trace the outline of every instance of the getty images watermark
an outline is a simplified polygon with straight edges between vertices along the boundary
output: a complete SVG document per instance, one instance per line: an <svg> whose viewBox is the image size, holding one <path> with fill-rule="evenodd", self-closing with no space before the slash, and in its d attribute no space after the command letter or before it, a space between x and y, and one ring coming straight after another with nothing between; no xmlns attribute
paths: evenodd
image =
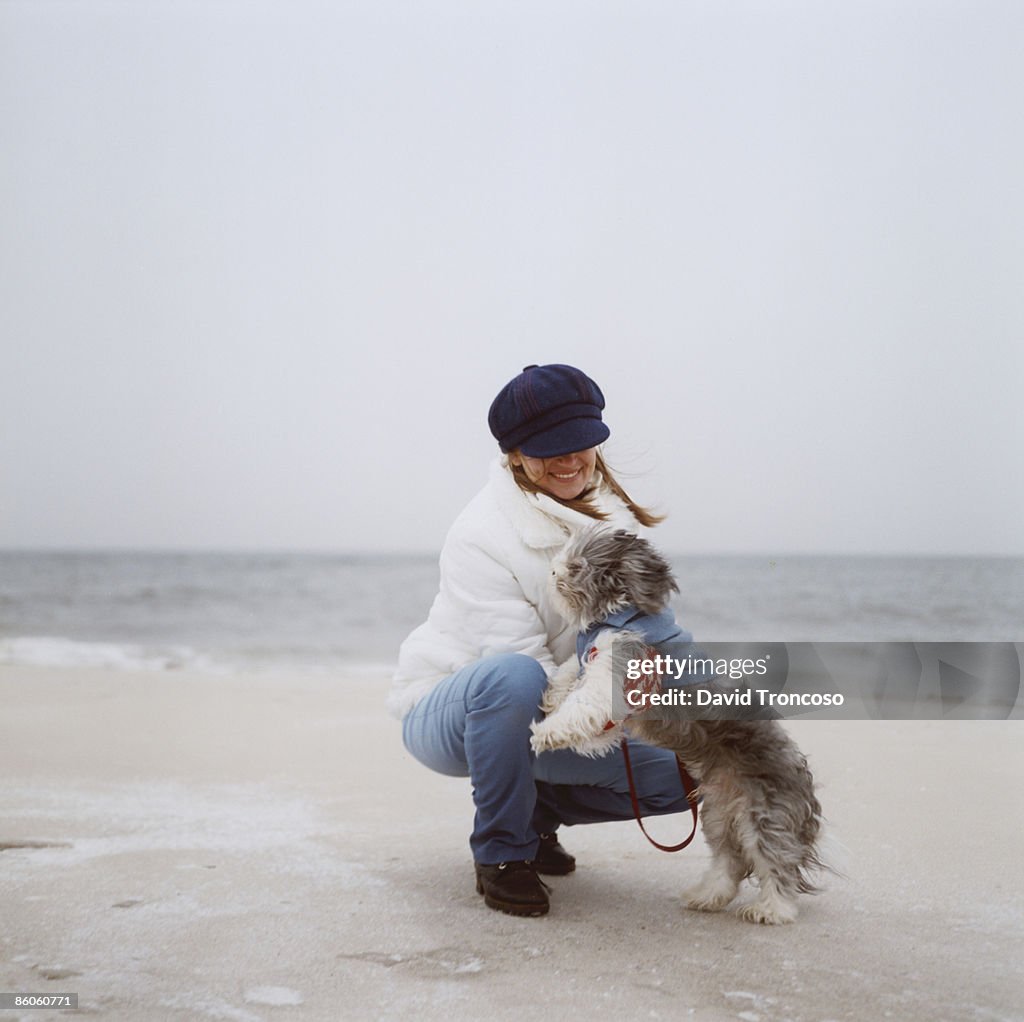
<svg viewBox="0 0 1024 1022"><path fill-rule="evenodd" d="M748 719L803 716L824 719L1024 719L1020 687L1024 643L910 642L851 643L772 642L768 643L666 643L643 658L628 657L618 643L613 644L614 676L613 703L616 720L642 713L653 719Z"/></svg>

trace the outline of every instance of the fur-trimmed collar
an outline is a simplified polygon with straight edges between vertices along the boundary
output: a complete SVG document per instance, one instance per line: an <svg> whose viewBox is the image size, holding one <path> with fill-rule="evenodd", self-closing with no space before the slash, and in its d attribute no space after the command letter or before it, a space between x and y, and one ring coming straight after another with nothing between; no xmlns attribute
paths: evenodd
<svg viewBox="0 0 1024 1022"><path fill-rule="evenodd" d="M559 546L574 532L589 525L595 525L595 519L563 505L546 494L529 494L519 488L504 457L499 455L490 466L490 480L499 506L523 542L531 548L544 549ZM615 494L603 487L603 479L596 469L593 481L599 489L599 507L612 515L612 524L638 531L639 526L628 509Z"/></svg>

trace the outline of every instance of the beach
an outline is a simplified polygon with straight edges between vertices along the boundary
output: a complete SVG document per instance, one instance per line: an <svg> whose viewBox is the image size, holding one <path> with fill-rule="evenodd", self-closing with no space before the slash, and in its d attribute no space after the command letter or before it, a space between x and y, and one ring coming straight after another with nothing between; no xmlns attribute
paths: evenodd
<svg viewBox="0 0 1024 1022"><path fill-rule="evenodd" d="M108 1019L428 1019L628 1018L816 1022L831 1020L1011 1020L1024 1018L1024 903L1019 863L1024 800L1019 784L1024 753L1017 721L798 721L785 724L809 757L846 875L804 900L795 925L768 928L682 909L678 893L697 878L708 858L702 838L676 856L654 850L631 822L565 829L562 841L579 860L576 874L552 879L552 912L540 920L515 918L488 910L475 892L468 838L473 813L468 780L433 775L404 753L398 724L383 711L388 678L379 668L355 674L153 672L6 666L0 669L0 991L79 994L78 1011L4 1010L0 1017L33 1020L80 1016ZM682 839L689 821L670 816L652 821L649 829L662 841Z"/></svg>

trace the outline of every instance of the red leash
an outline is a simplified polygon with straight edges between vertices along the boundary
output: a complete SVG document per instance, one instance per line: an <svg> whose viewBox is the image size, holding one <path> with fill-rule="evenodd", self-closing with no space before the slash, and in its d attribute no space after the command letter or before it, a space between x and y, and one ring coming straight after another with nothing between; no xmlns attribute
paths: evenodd
<svg viewBox="0 0 1024 1022"><path fill-rule="evenodd" d="M681 759L676 755L676 761L680 777L692 814L692 831L681 843L670 846L659 843L650 836L644 826L632 771L627 740L623 737L621 744L633 811L641 830L650 843L660 850L667 852L677 852L688 846L696 835L698 824L698 808L695 796L696 784L686 769Z"/></svg>

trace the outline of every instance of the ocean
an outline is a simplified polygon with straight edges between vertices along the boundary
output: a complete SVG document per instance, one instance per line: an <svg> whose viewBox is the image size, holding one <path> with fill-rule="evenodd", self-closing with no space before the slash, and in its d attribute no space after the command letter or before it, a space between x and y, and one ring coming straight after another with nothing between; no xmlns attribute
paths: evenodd
<svg viewBox="0 0 1024 1022"><path fill-rule="evenodd" d="M437 556L312 554L306 553L42 552L0 551L0 663L155 670L254 671L333 671L363 666L379 669L394 665L402 638L426 617L438 583ZM682 590L673 605L679 618L698 640L803 642L938 641L1020 642L1024 637L1024 558L820 557L678 556L671 558Z"/></svg>

